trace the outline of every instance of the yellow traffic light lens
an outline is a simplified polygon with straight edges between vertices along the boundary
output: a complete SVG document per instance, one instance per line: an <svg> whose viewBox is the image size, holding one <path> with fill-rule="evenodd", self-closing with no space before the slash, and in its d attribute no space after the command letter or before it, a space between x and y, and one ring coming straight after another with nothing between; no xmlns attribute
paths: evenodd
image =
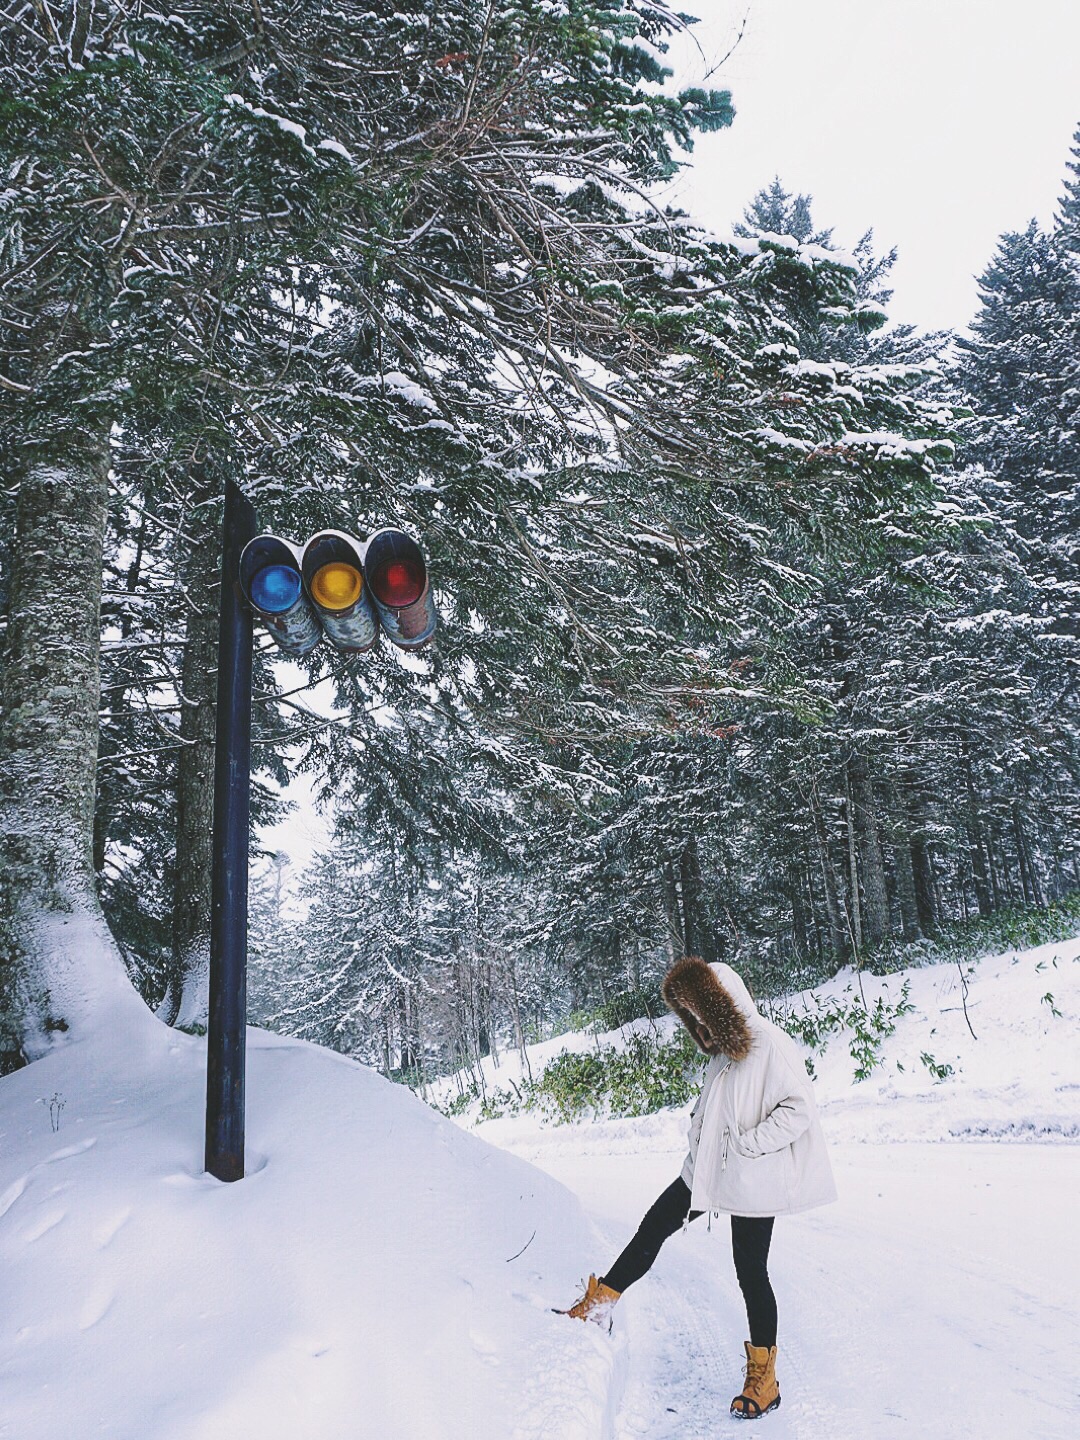
<svg viewBox="0 0 1080 1440"><path fill-rule="evenodd" d="M315 574L311 582L311 593L316 603L328 610L339 611L347 609L359 599L363 583L361 573L354 566L340 562L331 562L321 567Z"/></svg>

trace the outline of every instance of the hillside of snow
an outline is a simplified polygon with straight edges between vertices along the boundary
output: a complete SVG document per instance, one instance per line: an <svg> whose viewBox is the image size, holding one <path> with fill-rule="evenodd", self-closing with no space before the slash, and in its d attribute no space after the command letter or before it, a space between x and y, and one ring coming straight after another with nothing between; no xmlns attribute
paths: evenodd
<svg viewBox="0 0 1080 1440"><path fill-rule="evenodd" d="M464 1133L400 1087L331 1052L249 1030L247 1177L227 1186L202 1173L206 1043L151 1022L136 1031L71 1045L0 1082L0 1435L6 1440L371 1440L529 1440L534 1436L591 1439L602 1433L615 1361L599 1334L582 1335L548 1312L550 1304L574 1284L592 1233L575 1198L541 1171Z"/></svg>
<svg viewBox="0 0 1080 1440"><path fill-rule="evenodd" d="M167 1029L150 1019L71 1044L0 1082L0 1437L4 1440L707 1440L739 1429L726 1410L739 1385L744 1321L721 1216L670 1240L653 1271L620 1302L612 1335L550 1313L577 1298L579 1278L610 1263L648 1204L682 1164L687 1107L646 1117L557 1126L528 1113L465 1129L360 1065L305 1044L248 1031L248 1177L229 1187L202 1173L205 1042ZM845 1031L811 1055L841 1195L837 1205L778 1222L771 1263L780 1306L781 1409L761 1423L768 1440L1069 1440L1080 1431L1077 1244L1080 940L980 962L967 979L967 1018L955 965L862 981L870 1007L879 992L908 1003L869 1078L856 1083ZM848 1005L859 980L847 972L791 1006ZM533 1071L562 1046L598 1043L576 1034L531 1051ZM505 1056L489 1080L505 1085L514 1062Z"/></svg>
<svg viewBox="0 0 1080 1440"><path fill-rule="evenodd" d="M816 1098L831 1140L1080 1139L1080 939L957 965L953 963L911 968L881 977L848 969L813 990L785 997L773 1009L796 1018L839 1011L849 1016L862 1006L872 1016L879 1001L895 1016L893 1033L882 1036L870 1075L856 1079L859 1064L850 1051L856 1037L849 1026L828 1031L821 1050L795 1037L814 1070ZM653 1030L666 1039L679 1027L673 1015L654 1021L640 1020L598 1036L584 1031L563 1035L529 1048L530 1073L536 1078L562 1051L621 1045L632 1030ZM599 1129L615 1138L626 1125L681 1141L687 1125L685 1107L631 1122L600 1118ZM465 1110L461 1121L494 1141L530 1126L546 1129L550 1119L534 1113L480 1123L479 1100ZM522 1063L516 1051L482 1061L486 1091L509 1091L522 1082ZM433 1086L433 1098L445 1106L461 1088L448 1078Z"/></svg>

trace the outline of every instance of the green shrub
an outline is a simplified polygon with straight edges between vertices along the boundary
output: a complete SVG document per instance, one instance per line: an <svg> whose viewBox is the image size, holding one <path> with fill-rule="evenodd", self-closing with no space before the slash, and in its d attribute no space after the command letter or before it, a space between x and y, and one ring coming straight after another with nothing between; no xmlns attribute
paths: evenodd
<svg viewBox="0 0 1080 1440"><path fill-rule="evenodd" d="M497 1119L507 1114L516 1114L520 1108L518 1099L507 1090L497 1088L487 1091L479 1107L478 1118L483 1121Z"/></svg>
<svg viewBox="0 0 1080 1440"><path fill-rule="evenodd" d="M474 1081L465 1087L464 1091L451 1099L445 1107L439 1107L443 1113L452 1118L463 1114L479 1096L479 1085Z"/></svg>
<svg viewBox="0 0 1080 1440"><path fill-rule="evenodd" d="M632 1032L622 1049L611 1045L598 1045L586 1051L564 1053L549 1063L540 1077L523 1091L524 1108L541 1111L564 1124L590 1114L603 1114L621 1118L639 1116L686 1103L696 1092L700 1078L700 1055L684 1031L665 1042L654 1032Z"/></svg>
<svg viewBox="0 0 1080 1440"><path fill-rule="evenodd" d="M930 1054L924 1051L920 1054L920 1059L937 1081L945 1080L954 1073L954 1067L946 1062L939 1062Z"/></svg>
<svg viewBox="0 0 1080 1440"><path fill-rule="evenodd" d="M559 1123L568 1123L589 1115L635 1117L684 1104L696 1093L700 1080L701 1057L688 1036L682 1031L667 1042L654 1031L631 1033L623 1048L600 1043L587 1050L562 1053L549 1063L539 1077L508 1090L490 1088L481 1100L475 1083L441 1110L451 1116L461 1115L480 1099L476 1117L482 1121L525 1112L538 1113Z"/></svg>
<svg viewBox="0 0 1080 1440"><path fill-rule="evenodd" d="M772 1017L777 1024L818 1054L823 1054L832 1038L848 1032L849 1052L856 1065L855 1080L864 1080L882 1061L882 1047L885 1040L894 1033L899 1018L915 1009L909 995L911 982L905 980L898 1002L891 1003L880 996L868 1010L860 996L852 995L852 986L846 988L845 995L851 995L850 1001L840 997L818 997L813 1005L805 1002L802 1012L778 1010ZM814 1074L812 1059L807 1066L809 1073Z"/></svg>
<svg viewBox="0 0 1080 1440"><path fill-rule="evenodd" d="M654 989L643 988L619 994L597 1007L594 1013L591 1028L597 1033L611 1032L635 1020L644 1018L655 1019L669 1013L658 988Z"/></svg>
<svg viewBox="0 0 1080 1440"><path fill-rule="evenodd" d="M1030 905L1004 908L987 917L954 922L942 928L937 936L905 944L891 940L873 952L866 962L877 973L891 973L904 968L948 962L963 962L1011 950L1025 950L1046 944L1070 939L1080 933L1080 891L1075 891L1045 907Z"/></svg>

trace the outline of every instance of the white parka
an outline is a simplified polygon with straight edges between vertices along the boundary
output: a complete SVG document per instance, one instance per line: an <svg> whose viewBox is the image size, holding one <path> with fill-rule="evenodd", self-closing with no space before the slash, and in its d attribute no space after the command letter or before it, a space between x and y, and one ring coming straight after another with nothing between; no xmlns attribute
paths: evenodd
<svg viewBox="0 0 1080 1440"><path fill-rule="evenodd" d="M723 1055L710 1059L702 1092L691 1118L689 1152L681 1176L691 1189L691 1210L716 1211L748 1217L763 1217L794 1213L828 1203L838 1198L810 1081L802 1059L791 1038L759 1013L742 979L726 964L712 964L711 969L745 1019L752 1038L750 1053L736 1062Z"/></svg>

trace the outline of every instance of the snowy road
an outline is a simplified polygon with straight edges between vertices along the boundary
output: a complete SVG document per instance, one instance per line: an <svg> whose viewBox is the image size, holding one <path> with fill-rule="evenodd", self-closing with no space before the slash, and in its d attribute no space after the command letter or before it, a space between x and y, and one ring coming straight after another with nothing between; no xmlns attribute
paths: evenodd
<svg viewBox="0 0 1080 1440"><path fill-rule="evenodd" d="M821 1212L777 1221L771 1266L780 1309L781 1409L767 1421L770 1440L1053 1440L1074 1440L1080 1432L1080 1254L1075 1227L1076 1196L1080 1193L1080 1148L1065 1144L840 1144L832 1150L842 1200ZM623 1301L616 1316L627 1346L626 1387L615 1423L613 1440L711 1440L718 1432L745 1433L744 1425L727 1417L729 1399L740 1387L745 1318L731 1266L726 1219L714 1220L711 1235L703 1218L669 1242L655 1268ZM678 1171L682 1153L669 1148L612 1154L590 1145L582 1126L583 1153L535 1131L511 1146L577 1192L607 1245L582 1265L603 1271L651 1201Z"/></svg>

